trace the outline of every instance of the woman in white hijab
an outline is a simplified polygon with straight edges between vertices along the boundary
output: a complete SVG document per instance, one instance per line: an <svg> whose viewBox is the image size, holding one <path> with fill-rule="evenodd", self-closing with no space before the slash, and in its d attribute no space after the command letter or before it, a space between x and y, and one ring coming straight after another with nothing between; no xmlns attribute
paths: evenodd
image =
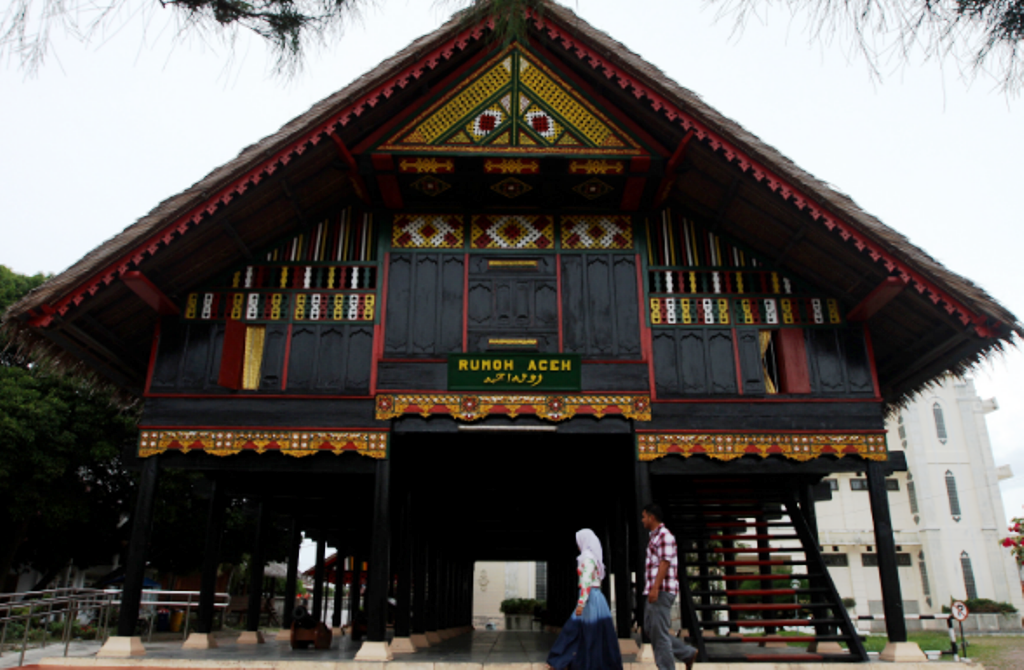
<svg viewBox="0 0 1024 670"><path fill-rule="evenodd" d="M547 661L548 667L554 670L563 670L571 665L573 670L622 670L622 663L619 645L608 604L601 591L601 583L606 574L601 543L596 534L590 529L582 529L576 533L576 541L580 552L577 558L579 593L576 609L563 627L549 654Z"/></svg>

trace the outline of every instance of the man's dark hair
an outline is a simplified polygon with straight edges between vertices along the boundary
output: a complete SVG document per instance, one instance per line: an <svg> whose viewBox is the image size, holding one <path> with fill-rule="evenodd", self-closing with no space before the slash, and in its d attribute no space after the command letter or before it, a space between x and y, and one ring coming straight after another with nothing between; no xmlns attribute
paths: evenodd
<svg viewBox="0 0 1024 670"><path fill-rule="evenodd" d="M650 503L644 506L643 510L656 519L660 523L664 521L664 513L660 505L654 503Z"/></svg>

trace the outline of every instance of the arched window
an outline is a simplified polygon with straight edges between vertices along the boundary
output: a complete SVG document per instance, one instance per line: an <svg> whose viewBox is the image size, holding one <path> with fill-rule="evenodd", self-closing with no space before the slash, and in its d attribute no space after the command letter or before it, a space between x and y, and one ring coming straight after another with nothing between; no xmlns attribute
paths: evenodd
<svg viewBox="0 0 1024 670"><path fill-rule="evenodd" d="M978 596L970 556L965 552L961 552L960 559L962 569L967 599L977 599Z"/></svg>
<svg viewBox="0 0 1024 670"><path fill-rule="evenodd" d="M919 519L919 509L918 500L916 494L916 489L912 473L908 473L907 489L910 505L910 512L914 515L915 523L918 523Z"/></svg>
<svg viewBox="0 0 1024 670"><path fill-rule="evenodd" d="M941 443L945 444L947 440L947 433L942 409L939 403L933 403L933 413L936 429L937 437Z"/></svg>
<svg viewBox="0 0 1024 670"><path fill-rule="evenodd" d="M959 522L961 517L961 509L959 501L955 477L951 471L947 470L945 474L945 480L951 515L956 522Z"/></svg>

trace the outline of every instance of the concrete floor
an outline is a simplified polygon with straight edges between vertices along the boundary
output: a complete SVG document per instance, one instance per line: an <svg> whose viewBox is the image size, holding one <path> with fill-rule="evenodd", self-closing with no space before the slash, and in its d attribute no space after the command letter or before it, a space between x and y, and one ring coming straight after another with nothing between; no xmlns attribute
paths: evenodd
<svg viewBox="0 0 1024 670"><path fill-rule="evenodd" d="M385 670L383 663L354 662L360 643L345 637L335 639L329 650L292 650L287 641L279 641L269 634L268 641L261 645L239 645L230 637L218 638L218 648L209 650L183 650L181 640L146 643L146 656L129 658L96 658L97 645L75 645L66 658L57 655L63 651L51 648L47 658L35 655L25 663L37 664L40 670L47 668L103 670L133 668L140 670L145 668L210 670L215 669L262 670ZM550 633L529 632L476 631L409 654L396 654L388 666L395 670L543 670L547 654L556 636ZM756 664L757 670L813 670L822 670L821 661L805 664L788 662ZM657 670L649 657L638 663L632 654L623 657L624 670ZM697 665L699 670L736 670L737 664L706 663ZM886 670L924 670L925 664L886 664ZM772 651L750 645L753 653L768 653ZM3 660L11 663L6 653ZM684 670L681 662L676 670ZM788 653L798 651L791 647Z"/></svg>

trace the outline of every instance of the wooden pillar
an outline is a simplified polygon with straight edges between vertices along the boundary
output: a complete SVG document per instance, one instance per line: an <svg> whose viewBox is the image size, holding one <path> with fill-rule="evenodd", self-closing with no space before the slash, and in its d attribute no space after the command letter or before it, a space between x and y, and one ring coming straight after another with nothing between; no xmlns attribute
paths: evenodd
<svg viewBox="0 0 1024 670"><path fill-rule="evenodd" d="M197 633L208 634L212 632L215 607L216 585L224 517L224 485L216 479L212 479L211 483L213 487L208 509L206 531L204 541L204 553L202 566L197 625Z"/></svg>
<svg viewBox="0 0 1024 670"><path fill-rule="evenodd" d="M352 574L352 579L350 587L349 604L349 611L350 613L349 622L352 627L352 635L353 639L361 639L361 634L356 629L356 625L361 603L361 596L363 576L362 571L364 556L360 553L354 555L353 559Z"/></svg>
<svg viewBox="0 0 1024 670"><path fill-rule="evenodd" d="M318 535L316 550L316 561L314 569L314 583L313 594L312 617L317 621L321 621L323 616L323 605L324 587L326 568L325 564L326 558L326 540L324 532L321 528Z"/></svg>
<svg viewBox="0 0 1024 670"><path fill-rule="evenodd" d="M411 633L415 635L424 635L427 631L427 595L428 555L426 549L426 539L422 533L417 533L413 541L413 556L412 585L413 593L411 606L412 610Z"/></svg>
<svg viewBox="0 0 1024 670"><path fill-rule="evenodd" d="M645 583L645 575L644 568L646 560L646 553L649 537L649 533L640 522L640 516L644 507L653 501L653 496L650 472L648 463L637 460L635 464L635 494L636 506L635 513L636 521L637 561L635 595L635 620L642 625L646 600L644 593ZM643 634L643 641L650 642L645 630Z"/></svg>
<svg viewBox="0 0 1024 670"><path fill-rule="evenodd" d="M376 465L376 475L371 558L368 578L367 601L368 627L367 642L386 643L387 604L388 587L391 573L389 564L390 552L390 512L389 508L390 496L389 488L390 472L390 462L386 460L379 460Z"/></svg>
<svg viewBox="0 0 1024 670"><path fill-rule="evenodd" d="M122 598L117 629L119 637L131 637L135 635L135 629L139 616L142 593L145 576L146 550L151 536L154 501L159 479L159 457L151 456L143 461L132 525L132 532L129 544Z"/></svg>
<svg viewBox="0 0 1024 670"><path fill-rule="evenodd" d="M426 619L425 631L431 644L435 644L441 640L437 636L437 632L440 628L439 615L440 611L438 602L440 589L440 552L436 536L430 538L428 546L427 570Z"/></svg>
<svg viewBox="0 0 1024 670"><path fill-rule="evenodd" d="M289 555L286 577L284 609L282 620L282 624L285 629L290 629L293 621L293 614L296 604L296 595L298 579L298 566L302 536L297 518L292 517L290 528Z"/></svg>
<svg viewBox="0 0 1024 670"><path fill-rule="evenodd" d="M410 652L416 650L411 640L412 630L412 602L413 544L414 540L411 521L412 492L408 490L402 500L397 527L398 527L395 544L396 548L397 577L395 587L396 612L395 617L395 630L392 645L393 651Z"/></svg>
<svg viewBox="0 0 1024 670"><path fill-rule="evenodd" d="M269 506L267 502L261 500L258 506L256 531L253 550L250 560L249 589L249 595L247 612L246 631L253 633L258 632L262 605L263 586L265 563L265 550L269 528Z"/></svg>
<svg viewBox="0 0 1024 670"><path fill-rule="evenodd" d="M628 553L629 549L628 534L628 527L625 514L625 506L621 498L616 501L612 515L610 568L615 577L614 584L615 593L616 621L617 636L621 639L631 639L631 604L630 573L628 569Z"/></svg>
<svg viewBox="0 0 1024 670"><path fill-rule="evenodd" d="M890 643L903 643L907 641L907 635L901 591L899 580L894 537L882 463L868 460L866 472L873 523L887 634Z"/></svg>
<svg viewBox="0 0 1024 670"><path fill-rule="evenodd" d="M335 548L336 552L334 588L334 602L332 610L332 628L337 629L341 629L344 591L345 560L340 546Z"/></svg>

